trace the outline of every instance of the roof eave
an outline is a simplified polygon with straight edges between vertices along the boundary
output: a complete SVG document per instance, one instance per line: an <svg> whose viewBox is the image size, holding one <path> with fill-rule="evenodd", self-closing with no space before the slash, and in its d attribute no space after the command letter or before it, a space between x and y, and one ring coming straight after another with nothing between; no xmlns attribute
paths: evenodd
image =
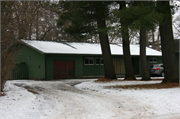
<svg viewBox="0 0 180 119"><path fill-rule="evenodd" d="M21 41L22 43L23 44L33 49L41 54L46 54L44 52L30 45L25 42Z"/></svg>

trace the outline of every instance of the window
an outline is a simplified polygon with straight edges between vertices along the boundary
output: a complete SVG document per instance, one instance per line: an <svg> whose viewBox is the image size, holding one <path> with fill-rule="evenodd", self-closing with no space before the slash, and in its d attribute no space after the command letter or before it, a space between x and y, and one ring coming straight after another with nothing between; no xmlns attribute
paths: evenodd
<svg viewBox="0 0 180 119"><path fill-rule="evenodd" d="M100 58L100 64L103 65L104 65L103 60L103 58Z"/></svg>
<svg viewBox="0 0 180 119"><path fill-rule="evenodd" d="M96 60L96 65L103 65L104 63L103 62L103 58L101 58L97 57Z"/></svg>
<svg viewBox="0 0 180 119"><path fill-rule="evenodd" d="M87 65L94 65L94 58L92 57L85 57L84 60L84 64Z"/></svg>
<svg viewBox="0 0 180 119"><path fill-rule="evenodd" d="M150 58L149 61L151 63L157 63L157 58Z"/></svg>
<svg viewBox="0 0 180 119"><path fill-rule="evenodd" d="M100 59L98 58L96 58L96 65L99 65L100 63Z"/></svg>

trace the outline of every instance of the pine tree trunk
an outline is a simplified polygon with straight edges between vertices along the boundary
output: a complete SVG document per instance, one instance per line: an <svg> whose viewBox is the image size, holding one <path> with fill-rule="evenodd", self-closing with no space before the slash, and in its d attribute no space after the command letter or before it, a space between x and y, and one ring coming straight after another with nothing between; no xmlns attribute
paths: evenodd
<svg viewBox="0 0 180 119"><path fill-rule="evenodd" d="M100 17L97 15L97 19L96 17L97 21L98 29L99 36L101 47L103 59L104 65L105 78L110 79L117 79L116 76L113 63L112 60L110 47L109 43L109 39L108 38L106 25L105 20ZM97 14L100 14L103 16L103 12L99 7L97 3L96 5L96 10ZM105 29L104 31L100 31L99 29Z"/></svg>
<svg viewBox="0 0 180 119"><path fill-rule="evenodd" d="M150 80L150 76L147 63L146 54L146 29L144 27L140 27L140 63L142 75L142 80Z"/></svg>
<svg viewBox="0 0 180 119"><path fill-rule="evenodd" d="M29 37L29 40L31 40L32 30L32 23L30 23L29 28L29 35L28 33Z"/></svg>
<svg viewBox="0 0 180 119"><path fill-rule="evenodd" d="M120 20L121 26L122 41L123 43L123 56L125 68L125 80L127 79L131 79L135 80L134 71L132 63L132 61L130 53L130 46L129 39L128 26L124 24L126 24L126 21L124 21ZM125 7L126 9L126 5L124 1L122 2L120 2L120 10L124 9Z"/></svg>
<svg viewBox="0 0 180 119"><path fill-rule="evenodd" d="M24 37L23 32L24 34L24 28L23 27L25 26L21 25L23 24L23 20L19 22L21 22L21 23L19 26L18 30L19 29L18 33L19 31L18 36L18 38L21 39L25 38Z"/></svg>
<svg viewBox="0 0 180 119"><path fill-rule="evenodd" d="M160 39L159 41L160 37L160 31L158 30L157 43L157 50L160 51L161 51L160 44Z"/></svg>
<svg viewBox="0 0 180 119"><path fill-rule="evenodd" d="M165 77L163 81L164 83L169 82L179 82L179 76L178 65L175 53L174 42L173 34L172 29L172 17L170 8L169 1L158 1L157 4L160 11L158 11L164 15L163 20L164 21L160 23L160 27L159 27L161 39L162 55L164 69Z"/></svg>
<svg viewBox="0 0 180 119"><path fill-rule="evenodd" d="M149 47L149 40L148 31L146 31L146 47Z"/></svg>
<svg viewBox="0 0 180 119"><path fill-rule="evenodd" d="M155 44L154 35L154 31L152 31L152 48L155 49Z"/></svg>
<svg viewBox="0 0 180 119"><path fill-rule="evenodd" d="M36 40L40 39L39 38L39 25L38 27L39 23L38 25L39 20L38 22L39 17L38 12L37 10L36 17Z"/></svg>

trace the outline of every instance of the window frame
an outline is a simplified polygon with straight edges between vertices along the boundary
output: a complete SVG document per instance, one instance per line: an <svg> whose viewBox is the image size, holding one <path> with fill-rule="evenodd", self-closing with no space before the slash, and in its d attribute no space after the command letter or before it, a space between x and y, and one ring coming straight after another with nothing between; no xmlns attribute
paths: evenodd
<svg viewBox="0 0 180 119"><path fill-rule="evenodd" d="M100 65L100 59L101 58L97 57L95 59L95 65ZM99 60L99 63L96 62L96 60Z"/></svg>
<svg viewBox="0 0 180 119"><path fill-rule="evenodd" d="M149 58L149 63L157 63L157 58ZM156 61L153 60L156 59ZM151 62L151 60L152 60L152 61Z"/></svg>
<svg viewBox="0 0 180 119"><path fill-rule="evenodd" d="M100 65L104 65L104 63L103 58L100 58ZM102 62L103 62L103 63L102 64Z"/></svg>
<svg viewBox="0 0 180 119"><path fill-rule="evenodd" d="M95 65L94 64L94 57L84 57L84 65ZM85 60L86 61L87 58L88 60L88 64L86 64ZM90 60L92 60L93 62L93 64L90 64Z"/></svg>
<svg viewBox="0 0 180 119"><path fill-rule="evenodd" d="M95 64L98 65L103 65L105 64L101 62L103 62L103 58L101 57L96 57L95 60ZM96 63L96 59L100 60L99 61L99 63Z"/></svg>

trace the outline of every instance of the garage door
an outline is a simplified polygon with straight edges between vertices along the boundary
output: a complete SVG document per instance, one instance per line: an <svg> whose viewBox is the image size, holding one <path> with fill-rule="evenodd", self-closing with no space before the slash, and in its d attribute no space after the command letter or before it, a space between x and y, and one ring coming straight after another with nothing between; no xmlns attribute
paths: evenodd
<svg viewBox="0 0 180 119"><path fill-rule="evenodd" d="M72 60L54 60L54 79L63 79L74 78L74 61Z"/></svg>

